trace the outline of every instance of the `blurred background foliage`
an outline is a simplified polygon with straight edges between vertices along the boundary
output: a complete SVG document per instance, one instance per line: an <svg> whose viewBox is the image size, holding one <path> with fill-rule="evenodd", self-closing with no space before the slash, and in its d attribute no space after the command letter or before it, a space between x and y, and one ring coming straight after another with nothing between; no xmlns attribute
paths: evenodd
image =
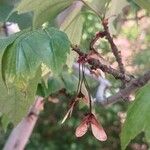
<svg viewBox="0 0 150 150"><path fill-rule="evenodd" d="M83 149L92 150L92 149L99 150L120 150L120 134L122 123L124 122L126 115L126 111L129 104L123 101L115 104L108 108L104 108L100 106L96 106L96 113L108 136L108 140L105 142L98 142L89 131L86 135L79 139L75 137L75 129L87 111L87 108L83 104L79 104L75 109L71 118L67 120L64 124L60 124L64 116L70 102L71 102L72 98L75 93L78 80L78 75L70 70L66 65L64 71L59 76L54 78L52 77L48 80L47 87L43 88L44 83L39 84L37 92L43 95L51 95L46 103L44 111L40 115L38 122L30 139L26 148L28 150L66 150L85 150ZM148 11L146 9L142 9L134 0L128 0L129 5L124 8L122 13L117 14L113 23L116 31L114 38L116 44L121 51L123 59L127 72L136 75L143 73L143 71L150 68L150 20ZM79 21L75 22L74 24L81 33L81 37L78 37L79 33L78 32L74 35L76 39L72 38L78 42L73 44L79 44L83 51L89 51L89 42L98 30L102 30L102 27L98 18L92 11L84 7L80 13L83 19L83 24ZM33 13L28 13L19 15L15 12L10 16L8 21L18 23L20 29L28 28L32 23ZM117 66L115 60L111 52L109 45L105 39L101 39L96 44L96 46L101 55L107 59L115 69ZM6 17L11 11L13 7L19 0L15 1L11 0L0 0L0 24L2 25ZM133 140L131 142L127 148L127 150L148 150L149 143L147 143L143 133L142 133ZM3 124L5 120L1 118L0 135L0 149L2 148L7 138L13 127L13 126L10 122L6 130ZM107 75L107 77L113 85L110 92L111 94L115 93L120 85L120 82L115 80L112 76ZM98 84L89 79L88 81L91 85L91 90L93 94ZM101 0L94 0L93 7L95 7L94 3L99 4ZM54 20L51 25L59 27ZM112 19L114 14L109 14ZM1 27L1 36L3 36ZM68 30L63 29L68 33ZM81 41L77 39L81 39Z"/></svg>

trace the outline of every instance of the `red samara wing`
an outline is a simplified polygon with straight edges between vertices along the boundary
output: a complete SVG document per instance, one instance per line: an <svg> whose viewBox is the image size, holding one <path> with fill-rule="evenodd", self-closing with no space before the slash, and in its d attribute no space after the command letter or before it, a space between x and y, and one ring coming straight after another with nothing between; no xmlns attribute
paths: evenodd
<svg viewBox="0 0 150 150"><path fill-rule="evenodd" d="M86 133L88 129L87 118L83 119L83 121L81 123L76 129L75 133L76 137L81 137Z"/></svg>
<svg viewBox="0 0 150 150"><path fill-rule="evenodd" d="M91 120L91 126L92 132L95 138L101 141L106 141L107 140L107 136L101 124L98 123L97 119L93 116Z"/></svg>

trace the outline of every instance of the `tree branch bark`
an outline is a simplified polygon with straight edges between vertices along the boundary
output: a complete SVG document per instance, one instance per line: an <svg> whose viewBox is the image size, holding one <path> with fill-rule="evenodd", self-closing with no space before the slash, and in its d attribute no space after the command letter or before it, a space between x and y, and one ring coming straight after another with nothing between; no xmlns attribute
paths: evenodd
<svg viewBox="0 0 150 150"><path fill-rule="evenodd" d="M112 67L105 64L102 64L99 60L92 58L87 58L88 54L82 52L79 47L71 45L73 51L77 52L79 55L80 56L82 56L88 59L86 60L89 64L95 68L98 68L102 70L102 71L112 75L117 79L124 80L127 82L131 81L133 78L131 75L124 74L117 70L113 68Z"/></svg>
<svg viewBox="0 0 150 150"><path fill-rule="evenodd" d="M100 63L100 61L92 58L91 58L87 60L89 64L95 67L96 68L98 68L102 70L102 71L112 75L117 79L124 80L127 82L131 81L131 80L133 77L129 75L125 74L122 73L115 69L110 66L108 66L104 64Z"/></svg>
<svg viewBox="0 0 150 150"><path fill-rule="evenodd" d="M114 95L107 98L107 100L103 101L101 104L105 106L108 105L115 103L119 101L121 100L119 99L125 99L133 92L140 88L146 84L150 81L150 71L147 72L143 75L138 78L133 80L128 84L126 88L122 89L117 93Z"/></svg>
<svg viewBox="0 0 150 150"><path fill-rule="evenodd" d="M4 150L23 150L25 147L30 137L34 127L37 121L38 117L38 116L40 112L43 108L43 98L41 97L37 97L33 105L30 109L26 117L22 119L22 121L14 128L9 137L3 149Z"/></svg>
<svg viewBox="0 0 150 150"><path fill-rule="evenodd" d="M140 88L149 82L150 78L150 71L147 72L142 76L138 78L134 78L133 76L121 73L121 72L114 69L110 66L103 64L98 60L93 58L89 58L88 60L88 54L84 53L76 46L72 46L72 49L78 53L80 57L81 56L82 56L86 58L86 62L88 62L92 67L101 69L104 72L108 73L112 75L117 79L124 80L127 82L127 86L123 89L122 89L117 93L114 95L107 98L108 99L102 102L97 102L105 106L111 104L115 103L119 101L121 100L119 99L127 99L127 98L131 93Z"/></svg>
<svg viewBox="0 0 150 150"><path fill-rule="evenodd" d="M121 53L118 49L114 42L112 37L111 37L108 27L108 23L106 18L106 22L105 19L102 23L104 30L106 39L107 39L111 47L112 51L112 53L113 53L115 57L117 62L118 62L118 66L121 74L122 73L124 76L125 74L125 70L121 55ZM123 83L122 87L125 87L126 85L126 80L123 79L122 82Z"/></svg>
<svg viewBox="0 0 150 150"><path fill-rule="evenodd" d="M111 47L112 51L112 53L113 53L115 57L117 62L118 62L119 69L122 74L125 74L125 70L122 60L121 53L118 49L114 42L112 37L111 36L109 32L107 21L104 20L102 24L104 28L105 34L105 36L109 43Z"/></svg>

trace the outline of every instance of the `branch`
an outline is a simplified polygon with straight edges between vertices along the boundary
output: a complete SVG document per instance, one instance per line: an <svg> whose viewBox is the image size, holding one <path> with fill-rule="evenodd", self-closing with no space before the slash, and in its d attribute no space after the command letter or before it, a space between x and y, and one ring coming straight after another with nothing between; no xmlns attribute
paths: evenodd
<svg viewBox="0 0 150 150"><path fill-rule="evenodd" d="M92 58L90 58L89 60L88 58L88 63L94 67L97 68L101 69L102 71L112 75L117 79L124 80L127 82L129 82L133 77L129 75L121 73L117 70L113 68L110 66L100 63L100 61Z"/></svg>
<svg viewBox="0 0 150 150"><path fill-rule="evenodd" d="M119 101L121 100L119 99L126 99L130 94L143 86L149 82L150 78L150 71L147 72L142 76L136 79L132 80L126 88L120 90L119 92L114 95L107 98L107 100L102 103L101 104L105 106L111 104L115 103Z"/></svg>
<svg viewBox="0 0 150 150"><path fill-rule="evenodd" d="M112 75L117 79L123 80L127 82L129 82L133 77L129 75L125 74L124 74L113 68L112 67L105 64L102 64L99 60L92 58L88 58L87 61L90 65L92 65L93 68L98 68L102 70L102 71ZM82 52L79 47L71 45L73 51L77 52L79 55L80 56L85 57L83 58L87 58L88 54Z"/></svg>
<svg viewBox="0 0 150 150"><path fill-rule="evenodd" d="M99 80L94 73L91 73L89 69L85 66L84 67L84 74L89 77L97 81L99 81ZM83 68L79 68L79 63L74 63L72 67L78 74L80 70L81 73L82 69ZM102 78L102 77L101 76L101 78Z"/></svg>
<svg viewBox="0 0 150 150"><path fill-rule="evenodd" d="M97 41L99 38L103 38L105 35L105 31L101 32L96 33L96 34L93 38L90 43L90 50L92 50L96 51L94 47L94 45Z"/></svg>
<svg viewBox="0 0 150 150"><path fill-rule="evenodd" d="M71 45L72 50L76 52L78 55L84 57L82 56L87 57L87 54L82 52L78 46L77 45L73 46L75 45Z"/></svg>
<svg viewBox="0 0 150 150"><path fill-rule="evenodd" d="M114 103L118 101L120 101L120 99L127 99L128 97L131 93L145 85L150 79L150 71L149 71L142 76L136 79L131 76L132 75L123 74L115 69L114 69L110 66L103 64L98 60L93 58L87 58L88 54L83 53L77 46L72 46L72 50L76 51L79 55L80 56L84 56L86 58L86 62L87 62L94 68L98 68L102 70L104 72L108 73L112 75L117 79L120 79L126 81L128 83L126 87L125 88L120 90L119 92L114 95L107 98L107 100L103 101L95 101L97 104L97 102L105 106L106 105L108 105Z"/></svg>
<svg viewBox="0 0 150 150"><path fill-rule="evenodd" d="M23 150L28 141L30 137L34 127L37 121L38 117L38 116L40 112L43 108L43 98L41 97L37 97L34 104L33 105L30 109L29 112L25 118L23 119L22 120L13 130L9 137L9 138L6 143L3 150Z"/></svg>
<svg viewBox="0 0 150 150"><path fill-rule="evenodd" d="M131 18L121 18L117 20L120 21L118 20L122 21L135 21L143 19L143 18L147 16L145 15L141 15L143 16L138 16Z"/></svg>
<svg viewBox="0 0 150 150"><path fill-rule="evenodd" d="M111 36L109 32L107 19L105 20L104 20L102 24L104 28L105 34L105 36L109 43L111 47L113 53L115 57L117 62L118 62L119 69L122 74L125 74L125 71L124 66L122 60L121 53L118 49L114 42L112 37Z"/></svg>

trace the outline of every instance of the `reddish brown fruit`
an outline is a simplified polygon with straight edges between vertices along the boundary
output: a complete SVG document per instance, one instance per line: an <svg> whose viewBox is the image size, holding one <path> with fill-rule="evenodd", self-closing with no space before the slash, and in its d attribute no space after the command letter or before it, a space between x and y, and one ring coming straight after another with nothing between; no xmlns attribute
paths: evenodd
<svg viewBox="0 0 150 150"><path fill-rule="evenodd" d="M91 125L92 132L95 138L101 141L103 141L107 140L107 136L101 124L99 123L94 115L90 113L91 114L86 115L79 126L76 128L76 132L75 133L76 137L82 137L87 131L89 126Z"/></svg>

